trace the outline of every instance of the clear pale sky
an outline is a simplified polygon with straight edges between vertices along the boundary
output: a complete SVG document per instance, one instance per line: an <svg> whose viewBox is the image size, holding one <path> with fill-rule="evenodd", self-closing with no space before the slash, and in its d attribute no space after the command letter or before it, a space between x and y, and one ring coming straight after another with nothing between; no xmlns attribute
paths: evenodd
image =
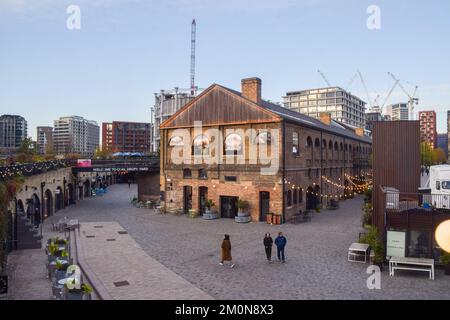
<svg viewBox="0 0 450 320"><path fill-rule="evenodd" d="M287 91L326 86L316 69L322 69L332 85L346 86L358 68L363 73L373 100L375 93L386 94L394 82L386 73L391 72L401 79L407 89L413 92L413 85L419 85L420 104L415 111L433 109L438 112L438 131L446 132L446 112L450 107L450 1L379 0L297 0L233 0L223 1L189 0L158 1L142 0L0 0L0 113L22 114L29 122L29 134L34 138L36 125L53 125L53 120L66 115L78 115L100 122L118 120L150 122L149 108L154 102L154 93L177 86L189 88L190 52L190 28L192 17L197 19L197 85L202 88L217 83L239 90L241 77L259 76L263 82L263 98L279 102ZM81 30L66 29L67 7L73 3L81 7ZM368 5L379 5L381 12L381 30L369 30L366 25ZM356 79L349 89L367 102L366 95L360 82ZM398 87L388 102L394 103L408 100Z"/></svg>

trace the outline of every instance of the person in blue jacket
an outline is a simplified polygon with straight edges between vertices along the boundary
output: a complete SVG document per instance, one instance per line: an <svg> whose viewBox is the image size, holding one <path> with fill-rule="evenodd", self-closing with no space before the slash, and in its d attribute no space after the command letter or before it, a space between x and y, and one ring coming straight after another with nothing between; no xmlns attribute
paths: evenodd
<svg viewBox="0 0 450 320"><path fill-rule="evenodd" d="M277 247L277 256L279 261L285 262L285 252L284 252L286 244L287 244L287 239L283 236L282 232L279 232L279 234L277 238L275 240L275 244Z"/></svg>

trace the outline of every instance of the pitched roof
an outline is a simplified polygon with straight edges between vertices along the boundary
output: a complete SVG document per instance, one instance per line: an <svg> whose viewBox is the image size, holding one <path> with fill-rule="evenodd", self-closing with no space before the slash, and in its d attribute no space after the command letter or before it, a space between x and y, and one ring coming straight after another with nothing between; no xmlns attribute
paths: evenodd
<svg viewBox="0 0 450 320"><path fill-rule="evenodd" d="M295 111L273 103L263 100L259 106L264 108L280 116L284 119L288 121L296 123L300 125L327 132L338 135L357 140L368 143L372 142L371 138L366 136L360 136L355 133L354 130L349 129L346 125L340 123L334 120L332 120L330 125L326 125L317 119ZM221 86L222 88L231 92L244 98L241 92Z"/></svg>

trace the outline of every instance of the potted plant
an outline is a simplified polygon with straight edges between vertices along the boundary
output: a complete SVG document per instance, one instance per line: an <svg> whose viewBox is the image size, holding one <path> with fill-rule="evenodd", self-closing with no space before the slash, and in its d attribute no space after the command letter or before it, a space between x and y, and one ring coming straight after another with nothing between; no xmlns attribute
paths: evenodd
<svg viewBox="0 0 450 320"><path fill-rule="evenodd" d="M251 217L248 211L249 207L250 206L248 201L240 199L238 201L238 214L235 218L235 221L239 223L247 223L251 221Z"/></svg>
<svg viewBox="0 0 450 320"><path fill-rule="evenodd" d="M322 205L320 204L318 204L315 209L316 213L319 213L321 211L322 207Z"/></svg>
<svg viewBox="0 0 450 320"><path fill-rule="evenodd" d="M206 209L204 214L203 215L203 219L208 220L213 220L218 218L219 217L217 211L213 209L215 206L215 204L213 200L212 199L208 199L205 201L205 205Z"/></svg>
<svg viewBox="0 0 450 320"><path fill-rule="evenodd" d="M48 261L50 262L54 261L57 257L57 254L59 250L59 248L57 244L53 242L51 242L48 246L47 250L48 252Z"/></svg>
<svg viewBox="0 0 450 320"><path fill-rule="evenodd" d="M62 279L66 276L66 272L69 265L68 263L64 263L58 260L56 260L56 268L55 275L56 281L58 281Z"/></svg>
<svg viewBox="0 0 450 320"><path fill-rule="evenodd" d="M384 250L382 241L379 239L378 232L377 228L373 226L366 226L367 232L366 234L362 235L359 241L360 243L364 243L369 245L374 254L372 263L380 268L381 272L383 269L384 255L383 257Z"/></svg>
<svg viewBox="0 0 450 320"><path fill-rule="evenodd" d="M442 252L444 253L440 256L440 261L445 267L445 273L446 275L450 275L450 253L446 252Z"/></svg>
<svg viewBox="0 0 450 320"><path fill-rule="evenodd" d="M85 283L81 284L80 288L78 289L76 288L70 289L66 282L65 286L66 290L66 296L67 300L83 300L84 296L89 294L92 292L92 288L87 284ZM70 281L74 285L76 282L75 278L70 280L67 281Z"/></svg>

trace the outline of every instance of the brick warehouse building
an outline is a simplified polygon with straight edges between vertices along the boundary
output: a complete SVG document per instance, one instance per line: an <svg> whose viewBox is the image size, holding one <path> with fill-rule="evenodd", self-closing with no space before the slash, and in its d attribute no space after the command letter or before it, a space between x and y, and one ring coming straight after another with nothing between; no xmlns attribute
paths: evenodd
<svg viewBox="0 0 450 320"><path fill-rule="evenodd" d="M261 80L257 78L242 79L242 93L214 84L160 125L161 145L161 190L165 208L169 210L183 210L186 214L190 208L200 213L204 213L206 199L213 200L221 216L232 218L236 215L238 199L247 200L250 205L249 211L253 221L264 221L266 213L283 214L286 220L301 210L313 209L320 203L326 204L326 200L343 196L346 188L352 188L351 178L362 174L368 170L371 150L371 139L363 135L363 129L351 129L331 119L326 113L318 120L261 99ZM272 158L269 164L265 158L252 160L262 150ZM262 168L268 169L273 166L274 170L269 174L260 173ZM202 126L198 127L197 121L201 121Z"/></svg>
<svg viewBox="0 0 450 320"><path fill-rule="evenodd" d="M114 121L110 123L102 123L102 149L114 152L133 152L146 153L150 151L150 146L151 124L149 123L126 122L120 121Z"/></svg>

